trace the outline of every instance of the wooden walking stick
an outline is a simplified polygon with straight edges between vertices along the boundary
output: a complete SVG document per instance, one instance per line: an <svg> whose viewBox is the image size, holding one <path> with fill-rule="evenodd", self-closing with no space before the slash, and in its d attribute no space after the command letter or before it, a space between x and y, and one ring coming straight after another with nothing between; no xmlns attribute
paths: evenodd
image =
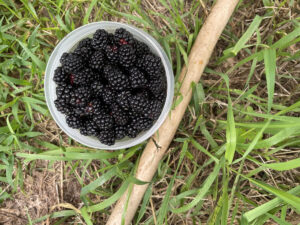
<svg viewBox="0 0 300 225"><path fill-rule="evenodd" d="M174 109L172 111L158 131L152 138L156 141L149 140L140 159L140 160L136 174L136 178L143 181L150 182L154 175L162 158L173 138L179 125L192 96L192 90L191 85L193 82L198 83L206 65L223 30L234 10L239 0L218 0L212 9L210 14L201 29L190 53L187 67L182 70L181 75L183 79L180 91L183 98L179 105ZM145 185L133 185L130 195L128 197L128 189L122 196L117 203L106 225L121 225L122 215L125 214L125 225L127 225L131 222L148 186L147 184ZM123 212L126 204L128 204L127 211Z"/></svg>

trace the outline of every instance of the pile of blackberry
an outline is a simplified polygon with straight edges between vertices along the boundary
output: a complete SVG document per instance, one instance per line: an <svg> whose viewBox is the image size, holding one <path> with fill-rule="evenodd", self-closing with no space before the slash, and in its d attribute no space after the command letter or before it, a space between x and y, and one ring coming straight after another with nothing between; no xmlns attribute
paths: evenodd
<svg viewBox="0 0 300 225"><path fill-rule="evenodd" d="M80 41L74 52L64 53L60 60L61 66L57 67L53 79L57 85L56 91L57 97L54 103L58 111L66 115L66 121L69 127L76 129L80 129L80 134L88 136L94 136L98 138L100 142L106 145L113 145L116 140L126 137L134 138L141 132L149 129L158 118L162 110L166 96L166 80L164 68L161 59L150 51L149 47L144 43L135 39L132 34L123 28L118 28L113 35L102 29L97 30L94 34L92 38L86 38Z"/></svg>

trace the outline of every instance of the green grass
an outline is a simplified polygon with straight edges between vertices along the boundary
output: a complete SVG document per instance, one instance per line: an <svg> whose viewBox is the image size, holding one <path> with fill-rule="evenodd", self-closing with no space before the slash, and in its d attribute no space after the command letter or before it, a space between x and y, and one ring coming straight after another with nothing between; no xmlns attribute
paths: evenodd
<svg viewBox="0 0 300 225"><path fill-rule="evenodd" d="M199 84L192 84L193 98L167 154L159 166L158 171L149 186L134 219L133 224L202 224L264 224L268 221L279 224L295 224L300 212L299 163L300 141L300 103L299 99L300 77L299 72L300 18L297 14L296 1L265 1L240 1L238 8L224 31ZM180 84L178 80L181 69L188 61L189 51L206 17L204 12L211 9L211 1L190 1L160 0L151 5L145 1L74 1L70 2L45 0L41 1L16 1L0 0L0 201L4 208L21 194L30 196L28 178L38 171L61 178L54 183L62 190L71 180L79 186L76 190L79 194L74 201L66 197L68 190L57 195L61 202L71 204L59 205L53 212L48 208L38 217L25 205L30 211L21 212L29 225L48 220L53 224L64 224L67 220L79 224L104 224L113 205L129 186L143 182L133 178L144 144L118 151L109 151L90 149L80 145L67 137L54 125L45 103L43 88L45 66L54 47L65 35L77 27L90 22L105 20L115 20L129 23L147 31L161 43L172 63L176 82L175 94L180 102ZM59 204L52 201L51 207Z"/></svg>

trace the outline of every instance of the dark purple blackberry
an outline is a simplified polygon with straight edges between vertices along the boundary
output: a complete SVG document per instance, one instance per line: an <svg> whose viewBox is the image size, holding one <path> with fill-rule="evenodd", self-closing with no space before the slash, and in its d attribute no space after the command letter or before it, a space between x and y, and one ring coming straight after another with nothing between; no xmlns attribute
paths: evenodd
<svg viewBox="0 0 300 225"><path fill-rule="evenodd" d="M119 49L118 53L119 57L119 64L124 67L129 67L133 66L136 60L136 57L134 48L130 45L122 45Z"/></svg>
<svg viewBox="0 0 300 225"><path fill-rule="evenodd" d="M89 100L91 96L91 92L89 88L87 87L80 87L72 92L71 95L70 104L75 107L85 107Z"/></svg>
<svg viewBox="0 0 300 225"><path fill-rule="evenodd" d="M114 104L111 108L112 108L111 113L112 117L114 118L115 124L120 125L126 125L128 123L129 119L129 118L126 112L123 111L118 105Z"/></svg>
<svg viewBox="0 0 300 225"><path fill-rule="evenodd" d="M116 101L123 109L127 111L127 109L128 111L130 107L129 103L129 99L131 95L130 91L123 91L118 93L117 93L116 97Z"/></svg>
<svg viewBox="0 0 300 225"><path fill-rule="evenodd" d="M102 97L102 95L105 89L104 85L100 82L98 81L96 81L92 83L90 87L94 97Z"/></svg>
<svg viewBox="0 0 300 225"><path fill-rule="evenodd" d="M105 56L103 52L100 50L99 50L95 52L94 53L91 57L89 61L89 64L90 68L100 71L98 70L101 70L104 65L105 60Z"/></svg>
<svg viewBox="0 0 300 225"><path fill-rule="evenodd" d="M136 55L139 57L146 54L150 53L150 50L148 46L143 42L141 42L137 40L135 40Z"/></svg>
<svg viewBox="0 0 300 225"><path fill-rule="evenodd" d="M143 131L147 130L151 128L153 124L153 120L148 118L140 117L136 117L138 118L134 118L131 123L134 128L139 131Z"/></svg>
<svg viewBox="0 0 300 225"><path fill-rule="evenodd" d="M115 43L116 43L120 45L125 45L129 44L130 45L134 45L134 39L132 34L123 28L120 28L116 29L114 36L115 38Z"/></svg>
<svg viewBox="0 0 300 225"><path fill-rule="evenodd" d="M92 40L91 38L86 38L82 40L81 40L78 45L76 49L75 48L74 53L82 57L83 59L83 60L87 61L91 55L92 55L94 51L91 44Z"/></svg>
<svg viewBox="0 0 300 225"><path fill-rule="evenodd" d="M102 104L100 100L94 100L87 103L87 105L85 107L84 114L89 116L98 115L102 114L104 111L103 106L102 108Z"/></svg>
<svg viewBox="0 0 300 225"><path fill-rule="evenodd" d="M132 88L145 88L147 84L147 80L144 75L138 68L134 67L133 67L129 69L129 78L131 85Z"/></svg>
<svg viewBox="0 0 300 225"><path fill-rule="evenodd" d="M113 64L117 64L119 60L118 47L115 45L107 45L105 49L105 53L108 60L110 62Z"/></svg>
<svg viewBox="0 0 300 225"><path fill-rule="evenodd" d="M83 68L83 69L79 71L72 74L71 75L71 83L77 85L86 85L90 83L93 79L94 75L93 71L89 68Z"/></svg>
<svg viewBox="0 0 300 225"><path fill-rule="evenodd" d="M57 67L57 69L55 70L53 79L56 84L58 85L62 85L66 83L67 81L68 76L66 72L64 71L62 67Z"/></svg>
<svg viewBox="0 0 300 225"><path fill-rule="evenodd" d="M126 135L131 138L135 138L139 133L140 132L136 129L134 127L132 124L130 124L126 126L127 130L126 128Z"/></svg>
<svg viewBox="0 0 300 225"><path fill-rule="evenodd" d="M61 62L64 70L68 73L72 73L77 72L83 68L84 64L84 62L82 58L76 54L72 53L70 53L61 58Z"/></svg>
<svg viewBox="0 0 300 225"><path fill-rule="evenodd" d="M109 84L111 88L117 91L121 91L129 88L130 86L129 80L128 77L119 70L118 69L114 69L108 76L107 74L107 79Z"/></svg>
<svg viewBox="0 0 300 225"><path fill-rule="evenodd" d="M114 124L114 120L113 119L110 115L103 113L102 114L94 116L93 119L93 120L96 124L100 130L108 130L112 128L113 128Z"/></svg>
<svg viewBox="0 0 300 225"><path fill-rule="evenodd" d="M112 33L108 33L108 45L115 45L114 34Z"/></svg>
<svg viewBox="0 0 300 225"><path fill-rule="evenodd" d="M56 94L58 99L62 99L67 103L71 102L70 101L73 90L73 87L70 85L66 85L68 86L57 86L56 89Z"/></svg>
<svg viewBox="0 0 300 225"><path fill-rule="evenodd" d="M124 138L126 135L126 128L127 130L126 126L116 126L115 129L115 136L116 140L118 140Z"/></svg>
<svg viewBox="0 0 300 225"><path fill-rule="evenodd" d="M159 96L159 94L165 90L166 90L166 86L167 86L165 77L163 76L161 76L155 79L151 79L148 84L148 88L152 94L153 93L155 96Z"/></svg>
<svg viewBox="0 0 300 225"><path fill-rule="evenodd" d="M157 56L153 54L148 54L144 56L143 61L143 68L147 73L149 75L150 79L153 79L153 77L158 77L164 74L162 63L160 57Z"/></svg>
<svg viewBox="0 0 300 225"><path fill-rule="evenodd" d="M113 66L108 64L109 65L105 65L103 69L103 74L106 79L108 79L108 77L112 76L112 75L114 72L114 67Z"/></svg>
<svg viewBox="0 0 300 225"><path fill-rule="evenodd" d="M110 145L108 146L114 145L115 141L115 137L114 130L110 129L112 130L104 130L100 131L98 135L97 136L100 142L106 145Z"/></svg>
<svg viewBox="0 0 300 225"><path fill-rule="evenodd" d="M108 34L105 30L101 29L98 29L94 34L93 36L92 43L91 43L93 48L97 50L103 49L107 46L108 42Z"/></svg>
<svg viewBox="0 0 300 225"><path fill-rule="evenodd" d="M134 66L140 68L138 69L144 70L144 61L145 55L141 55L140 57L139 55L136 59L136 61L134 65Z"/></svg>
<svg viewBox="0 0 300 225"><path fill-rule="evenodd" d="M64 99L56 99L54 102L55 106L57 109L57 110L66 115L68 115L72 113L72 110L69 104L68 105Z"/></svg>
<svg viewBox="0 0 300 225"><path fill-rule="evenodd" d="M144 116L153 120L159 119L157 118L160 116L163 106L162 102L155 100L149 102L149 108L148 108L149 110L144 112Z"/></svg>
<svg viewBox="0 0 300 225"><path fill-rule="evenodd" d="M82 122L80 118L80 117L75 114L71 114L67 116L66 119L66 123L67 123L69 127L76 129L78 129L82 127Z"/></svg>
<svg viewBox="0 0 300 225"><path fill-rule="evenodd" d="M115 100L115 92L110 89L106 88L105 88L101 95L101 96L103 100L106 104L111 105Z"/></svg>
<svg viewBox="0 0 300 225"><path fill-rule="evenodd" d="M81 134L87 136L97 136L99 134L99 130L97 126L96 125L93 120L87 120L84 127L81 128L80 131Z"/></svg>
<svg viewBox="0 0 300 225"><path fill-rule="evenodd" d="M132 111L143 114L148 111L149 111L149 103L148 99L145 98L141 95L136 95L129 98L129 103Z"/></svg>
<svg viewBox="0 0 300 225"><path fill-rule="evenodd" d="M159 95L155 96L154 97L159 101L163 103L165 102L167 93L166 94L166 90L162 91Z"/></svg>
<svg viewBox="0 0 300 225"><path fill-rule="evenodd" d="M60 63L63 64L63 63L69 55L69 53L65 52L64 52L61 57L60 59Z"/></svg>

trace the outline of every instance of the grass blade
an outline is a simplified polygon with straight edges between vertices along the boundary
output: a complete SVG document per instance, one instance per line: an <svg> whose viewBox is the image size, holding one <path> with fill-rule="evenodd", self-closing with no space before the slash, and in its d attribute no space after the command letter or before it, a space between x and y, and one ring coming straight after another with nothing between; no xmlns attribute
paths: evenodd
<svg viewBox="0 0 300 225"><path fill-rule="evenodd" d="M276 52L275 48L264 49L264 54L265 71L267 84L268 94L268 112L270 112L272 107L274 94L275 83L275 79L276 61Z"/></svg>

